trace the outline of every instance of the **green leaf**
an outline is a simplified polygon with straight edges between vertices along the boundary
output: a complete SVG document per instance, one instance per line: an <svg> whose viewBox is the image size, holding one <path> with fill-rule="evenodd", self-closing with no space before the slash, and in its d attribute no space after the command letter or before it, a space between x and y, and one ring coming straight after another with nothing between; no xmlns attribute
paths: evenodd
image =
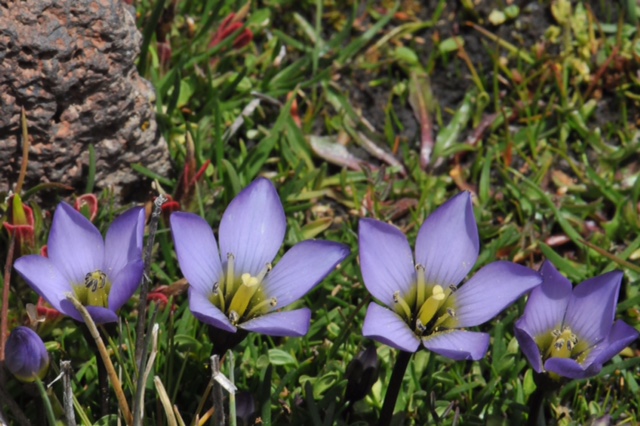
<svg viewBox="0 0 640 426"><path fill-rule="evenodd" d="M280 349L273 348L268 351L269 357L269 361L274 365L279 366L292 365L297 366L298 364L297 360L289 353Z"/></svg>

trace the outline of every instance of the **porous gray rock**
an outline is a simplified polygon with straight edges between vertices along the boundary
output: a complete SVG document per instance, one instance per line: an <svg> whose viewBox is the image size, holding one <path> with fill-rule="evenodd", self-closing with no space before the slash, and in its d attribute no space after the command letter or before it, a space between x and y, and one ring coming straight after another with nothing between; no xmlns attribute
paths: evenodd
<svg viewBox="0 0 640 426"><path fill-rule="evenodd" d="M21 124L21 107L25 108L31 144L27 180L29 186L45 182L57 182L81 188L85 185L89 161L89 146L93 144L96 154L96 185L100 188L112 187L118 196L129 198L134 188L139 188L142 177L131 169L131 164L138 163L161 175L167 175L171 169L167 145L158 132L154 114L155 93L150 83L139 76L135 64L142 38L136 27L132 9L120 0L36 0L14 1L0 0L0 192L6 192L17 181L22 157Z"/></svg>

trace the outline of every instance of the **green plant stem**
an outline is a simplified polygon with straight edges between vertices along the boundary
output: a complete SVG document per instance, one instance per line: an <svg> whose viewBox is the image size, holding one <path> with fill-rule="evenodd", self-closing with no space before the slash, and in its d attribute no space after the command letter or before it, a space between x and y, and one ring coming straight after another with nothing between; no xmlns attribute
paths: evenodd
<svg viewBox="0 0 640 426"><path fill-rule="evenodd" d="M386 426L390 425L393 415L393 413L407 366L413 354L412 352L399 351L388 386L378 424L380 426Z"/></svg>
<svg viewBox="0 0 640 426"><path fill-rule="evenodd" d="M35 383L36 383L44 405L44 410L46 414L48 421L51 426L56 426L56 422L52 406L45 388L43 383L40 379L36 379Z"/></svg>
<svg viewBox="0 0 640 426"><path fill-rule="evenodd" d="M10 241L4 273L4 277L2 299L2 305L0 313L0 385L4 383L4 370L3 366L5 357L5 347L8 336L8 308L10 293L11 270L12 269L16 238L15 234L10 237Z"/></svg>
<svg viewBox="0 0 640 426"><path fill-rule="evenodd" d="M536 426L545 424L544 413L544 403L546 399L547 392L540 387L537 387L533 394L530 396L528 406L529 418L528 416L527 426Z"/></svg>
<svg viewBox="0 0 640 426"><path fill-rule="evenodd" d="M237 426L236 409L236 403L235 392L229 392L229 422L230 426ZM235 360L234 355L232 349L228 353L227 358L229 362L229 373L228 373L230 381L233 383L235 382L234 373Z"/></svg>
<svg viewBox="0 0 640 426"><path fill-rule="evenodd" d="M73 294L69 293L65 296L74 306L79 312L85 321L91 335L95 342L102 360L109 376L121 410L127 426L132 426L133 422L133 417L123 391L121 383L103 341L97 328L86 308L77 300Z"/></svg>

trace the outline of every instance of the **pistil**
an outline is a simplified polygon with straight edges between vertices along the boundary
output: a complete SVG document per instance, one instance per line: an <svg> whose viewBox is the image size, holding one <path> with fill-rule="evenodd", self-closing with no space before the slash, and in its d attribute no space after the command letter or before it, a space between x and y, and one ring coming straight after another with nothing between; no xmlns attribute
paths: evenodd
<svg viewBox="0 0 640 426"><path fill-rule="evenodd" d="M257 277L254 277L247 273L241 275L241 282L232 299L229 308L229 317L232 322L237 322L241 318L242 318L254 295L259 288L260 282Z"/></svg>
<svg viewBox="0 0 640 426"><path fill-rule="evenodd" d="M435 285L432 290L432 294L422 305L418 313L416 325L419 331L423 332L426 327L436 314L438 310L442 305L447 296L441 285Z"/></svg>

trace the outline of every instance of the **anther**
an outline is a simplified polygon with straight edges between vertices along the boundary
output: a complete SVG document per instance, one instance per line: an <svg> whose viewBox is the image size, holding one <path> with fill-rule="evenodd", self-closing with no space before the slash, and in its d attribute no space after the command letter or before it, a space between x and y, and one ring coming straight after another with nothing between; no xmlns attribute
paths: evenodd
<svg viewBox="0 0 640 426"><path fill-rule="evenodd" d="M219 282L215 282L213 285L212 289L212 293L215 297L216 296L219 294Z"/></svg>
<svg viewBox="0 0 640 426"><path fill-rule="evenodd" d="M455 293L457 291L457 287L456 286L452 284L453 285L449 285L449 290L452 292L450 293Z"/></svg>
<svg viewBox="0 0 640 426"><path fill-rule="evenodd" d="M409 320L411 317L411 310L409 306L405 300L400 296L400 293L401 292L398 291L394 292L393 297L394 303L398 304L402 310L404 314L406 320Z"/></svg>
<svg viewBox="0 0 640 426"><path fill-rule="evenodd" d="M96 292L98 288L103 289L106 285L106 281L107 277L105 273L97 269L96 271L85 274L85 280L84 285L93 292Z"/></svg>
<svg viewBox="0 0 640 426"><path fill-rule="evenodd" d="M453 318L455 317L455 311L451 308L447 308L447 312L450 317Z"/></svg>
<svg viewBox="0 0 640 426"><path fill-rule="evenodd" d="M253 306L249 312L245 317L247 320L252 318L260 314L265 313L273 309L277 306L277 298L273 297L263 301ZM270 307L270 309L265 309L266 305Z"/></svg>
<svg viewBox="0 0 640 426"><path fill-rule="evenodd" d="M239 316L237 312L233 310L231 310L228 316L228 317L230 321L233 325L237 325L239 318Z"/></svg>
<svg viewBox="0 0 640 426"><path fill-rule="evenodd" d="M256 279L259 281L257 282L262 282L266 275L272 270L272 266L269 262L265 264L265 266L256 277Z"/></svg>

